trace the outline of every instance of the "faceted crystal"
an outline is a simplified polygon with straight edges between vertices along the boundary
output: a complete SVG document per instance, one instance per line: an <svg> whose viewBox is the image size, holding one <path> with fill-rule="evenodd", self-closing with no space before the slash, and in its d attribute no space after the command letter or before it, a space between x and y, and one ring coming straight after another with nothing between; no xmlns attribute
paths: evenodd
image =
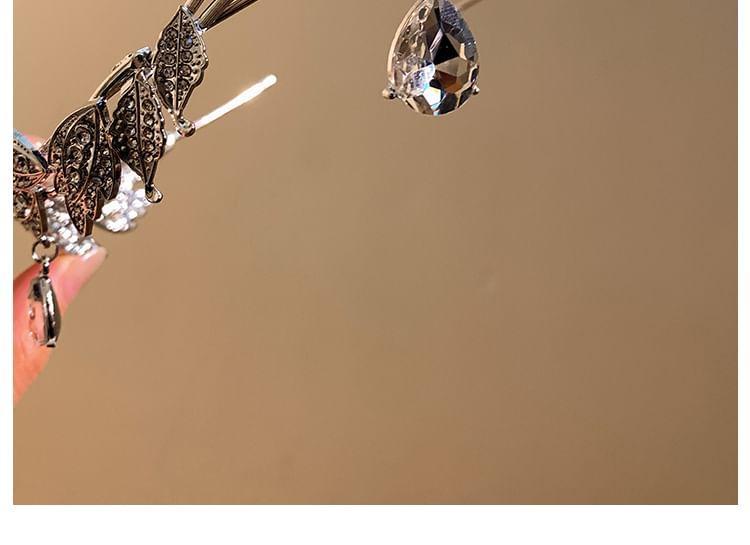
<svg viewBox="0 0 750 545"><path fill-rule="evenodd" d="M31 336L36 343L41 346L54 347L60 332L61 320L60 310L51 281L44 273L32 279L28 297L28 325Z"/></svg>
<svg viewBox="0 0 750 545"><path fill-rule="evenodd" d="M478 74L478 52L473 35L455 5L449 0L418 0L406 16L398 30L390 51L388 64L389 86L385 93L391 98L398 98L420 113L437 116L454 111L466 102L476 91L476 81Z"/></svg>

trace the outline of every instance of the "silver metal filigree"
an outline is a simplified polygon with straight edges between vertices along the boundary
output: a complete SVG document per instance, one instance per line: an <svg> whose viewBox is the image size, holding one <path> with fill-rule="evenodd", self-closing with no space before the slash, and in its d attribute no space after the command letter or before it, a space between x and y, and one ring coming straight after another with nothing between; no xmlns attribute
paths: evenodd
<svg viewBox="0 0 750 545"><path fill-rule="evenodd" d="M43 206L44 198L44 184L49 172L47 161L37 148L21 133L14 130L13 147L13 204L14 218L20 221L24 227L39 237L47 230L46 217Z"/></svg>
<svg viewBox="0 0 750 545"><path fill-rule="evenodd" d="M37 187L41 185L49 172L47 162L43 155L39 151L25 136L14 129L13 146L13 181L14 189L32 191Z"/></svg>
<svg viewBox="0 0 750 545"><path fill-rule="evenodd" d="M45 192L42 190L34 192L19 190L14 190L13 201L14 218L20 222L25 228L33 233L37 237L43 235L47 230L48 225L47 220L46 211L44 207L45 197Z"/></svg>
<svg viewBox="0 0 750 545"><path fill-rule="evenodd" d="M153 180L159 160L163 156L167 137L164 128L164 121L159 100L150 83L139 74L118 101L109 130L112 146L120 159L130 167L144 182L146 196L150 202L159 202L162 198L161 192L155 188Z"/></svg>
<svg viewBox="0 0 750 545"><path fill-rule="evenodd" d="M120 163L111 148L106 133L106 128L109 124L109 117L105 102L101 101L74 112L57 128L48 144L48 162L55 171L54 185L57 193L63 196L68 212L75 227L85 236L90 235L95 221L101 212L104 202L117 194L120 177Z"/></svg>
<svg viewBox="0 0 750 545"><path fill-rule="evenodd" d="M158 93L167 109L175 120L178 130L185 135L190 135L195 130L194 125L183 117L183 112L193 91L202 81L208 62L205 45L201 36L202 32L190 11L184 6L180 6L176 14L160 35L154 60L155 69L154 79Z"/></svg>

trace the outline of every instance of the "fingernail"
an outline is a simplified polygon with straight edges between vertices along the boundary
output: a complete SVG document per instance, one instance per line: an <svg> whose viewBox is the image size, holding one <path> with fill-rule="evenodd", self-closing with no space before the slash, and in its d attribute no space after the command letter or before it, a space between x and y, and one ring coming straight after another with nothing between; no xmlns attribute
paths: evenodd
<svg viewBox="0 0 750 545"><path fill-rule="evenodd" d="M50 272L60 304L64 307L75 297L78 292L90 279L106 259L107 253L103 247L97 247L83 256L65 255L54 262Z"/></svg>

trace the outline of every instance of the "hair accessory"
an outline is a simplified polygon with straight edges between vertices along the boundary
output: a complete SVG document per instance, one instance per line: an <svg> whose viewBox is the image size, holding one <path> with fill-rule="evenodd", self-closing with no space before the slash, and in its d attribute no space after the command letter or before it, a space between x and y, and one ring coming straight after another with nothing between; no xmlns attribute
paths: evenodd
<svg viewBox="0 0 750 545"><path fill-rule="evenodd" d="M214 0L199 14L203 0L187 0L160 34L155 55L147 46L129 54L119 62L93 93L88 103L63 120L46 143L38 147L18 131L14 130L13 149L13 179L14 217L36 237L31 256L41 265L40 274L32 281L29 294L30 333L40 345L55 347L60 331L60 312L49 274L50 265L61 251L84 254L96 245L91 235L95 224L114 232L129 231L151 203L159 203L163 196L154 183L158 163L180 138L191 136L198 129L251 100L276 83L276 76L268 76L219 108L194 122L185 118L183 113L194 90L203 80L208 61L203 35L206 31L258 0ZM170 134L166 131L162 108L167 110L177 129ZM133 188L138 180L143 180L144 189ZM109 104L117 99L111 114Z"/></svg>

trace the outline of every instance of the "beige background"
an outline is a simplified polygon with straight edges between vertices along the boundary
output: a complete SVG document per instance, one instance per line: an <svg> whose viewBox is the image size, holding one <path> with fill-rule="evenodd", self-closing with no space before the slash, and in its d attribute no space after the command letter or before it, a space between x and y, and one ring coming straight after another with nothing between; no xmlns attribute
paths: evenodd
<svg viewBox="0 0 750 545"><path fill-rule="evenodd" d="M467 14L481 49L481 94L457 114L435 121L379 99L388 45L411 0L344 2L265 0L206 35L211 65L188 110L195 117L271 71L280 81L263 99L181 145L158 169L165 200L129 236L100 235L111 256L66 317L63 339L49 366L15 411L15 500L22 503L735 503L736 492L736 5L729 1L487 0ZM175 1L35 0L15 3L15 125L29 133L48 135L65 115L82 104L113 63L131 49L153 42L175 8ZM30 237L16 228L15 271L27 267Z"/></svg>

